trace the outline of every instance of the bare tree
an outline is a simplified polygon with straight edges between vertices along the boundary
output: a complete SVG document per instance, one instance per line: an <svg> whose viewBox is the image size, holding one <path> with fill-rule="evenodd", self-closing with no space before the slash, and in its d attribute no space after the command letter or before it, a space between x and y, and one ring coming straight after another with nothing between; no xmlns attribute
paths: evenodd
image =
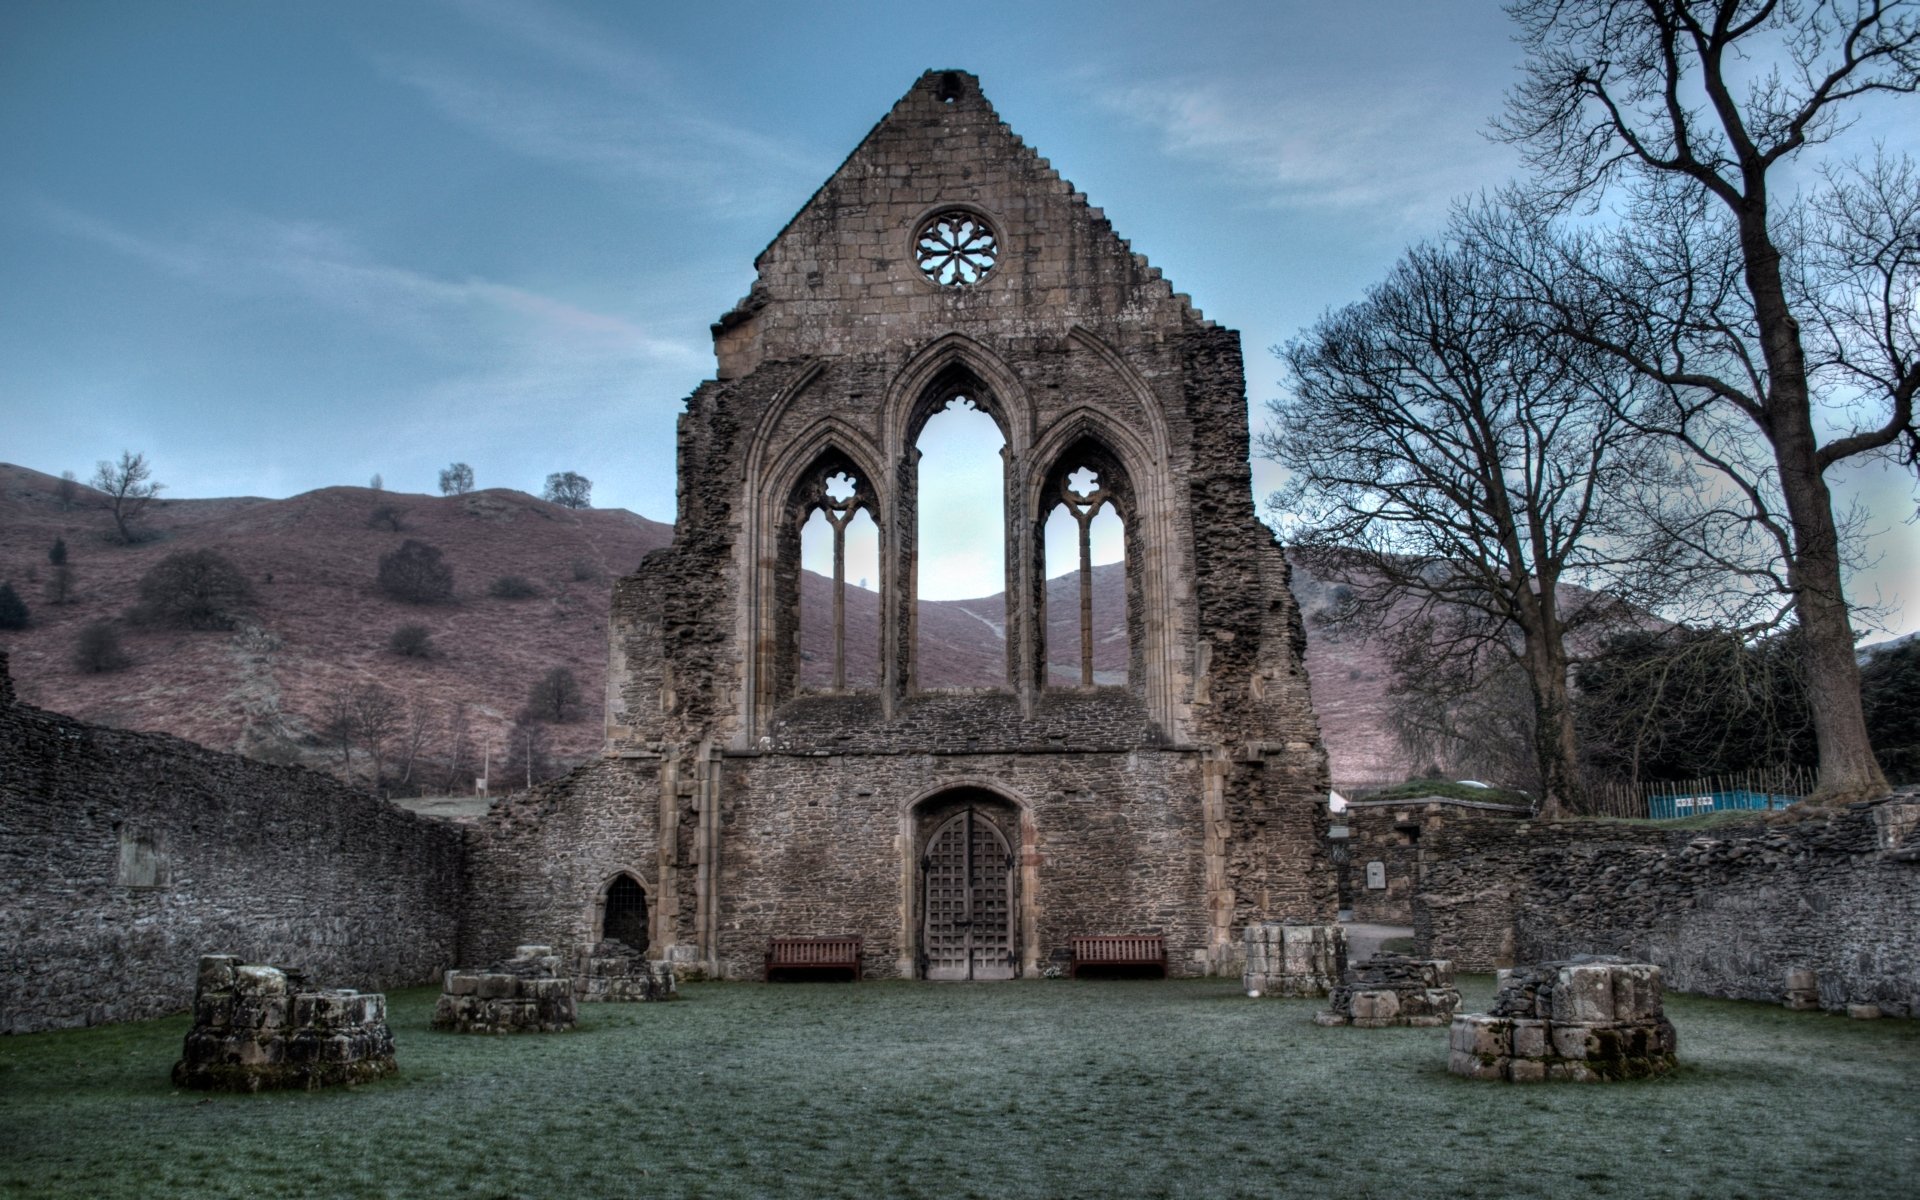
<svg viewBox="0 0 1920 1200"><path fill-rule="evenodd" d="M1471 664L1504 655L1523 669L1533 697L1535 760L1548 812L1581 805L1580 754L1568 693L1569 633L1623 612L1613 600L1563 585L1631 587L1653 564L1627 550L1638 527L1626 500L1663 468L1621 412L1634 408L1635 374L1568 338L1538 336L1524 307L1510 301L1511 285L1491 263L1457 246L1415 248L1363 302L1329 315L1279 352L1288 369L1288 397L1272 403L1260 450L1293 472L1291 484L1269 502L1312 573L1350 589L1334 619L1362 621L1430 654Z"/></svg>
<svg viewBox="0 0 1920 1200"><path fill-rule="evenodd" d="M451 496L467 494L474 489L474 472L470 465L463 462L455 462L439 472L439 488L443 495Z"/></svg>
<svg viewBox="0 0 1920 1200"><path fill-rule="evenodd" d="M379 683L368 683L354 690L352 701L351 717L354 740L370 760L373 772L372 787L381 792L384 784L384 764L390 749L390 740L402 729L402 707L392 692Z"/></svg>
<svg viewBox="0 0 1920 1200"><path fill-rule="evenodd" d="M413 787L413 778L415 766L435 726L432 710L427 701L415 692L406 699L399 732L399 742L396 752L399 770L397 785L403 792Z"/></svg>
<svg viewBox="0 0 1920 1200"><path fill-rule="evenodd" d="M55 486L55 497L62 511L69 511L73 508L78 496L78 484L76 474L71 470L63 470Z"/></svg>
<svg viewBox="0 0 1920 1200"><path fill-rule="evenodd" d="M470 711L465 703L456 701L450 703L445 725L446 745L447 746L443 789L451 794L463 773L470 779L473 773L469 761L472 756Z"/></svg>
<svg viewBox="0 0 1920 1200"><path fill-rule="evenodd" d="M327 689L322 695L317 734L321 740L340 755L343 773L348 780L352 780L352 756L357 740L355 720L355 686L349 683L342 682Z"/></svg>
<svg viewBox="0 0 1920 1200"><path fill-rule="evenodd" d="M583 694L577 679L568 667L555 667L545 674L530 690L527 702L526 716L531 720L561 723L569 723L578 718L583 700Z"/></svg>
<svg viewBox="0 0 1920 1200"><path fill-rule="evenodd" d="M584 509L589 507L592 483L588 478L571 471L550 474L547 478L542 498L569 509Z"/></svg>
<svg viewBox="0 0 1920 1200"><path fill-rule="evenodd" d="M140 540L134 524L165 485L151 481L151 468L141 453L123 451L117 464L106 461L100 461L90 486L101 495L100 504L110 513L115 523L118 537L122 543L131 544Z"/></svg>
<svg viewBox="0 0 1920 1200"><path fill-rule="evenodd" d="M1826 478L1829 469L1852 458L1903 450L1910 463L1920 454L1914 399L1920 384L1920 318L1910 302L1920 278L1920 206L1910 165L1882 160L1863 168L1819 160L1816 152L1857 117L1862 100L1920 90L1920 11L1905 0L1518 0L1512 6L1531 57L1498 130L1522 148L1539 178L1533 194L1551 206L1617 201L1619 228L1581 243L1587 282L1611 302L1602 319L1566 320L1561 326L1673 390L1672 437L1724 473L1734 491L1756 506L1777 493L1779 509L1755 514L1782 546L1786 586L1802 631L1820 764L1817 804L1882 795L1888 789L1868 741L1843 576L1843 541ZM1743 423L1767 448L1761 464L1726 460L1714 438L1732 422ZM1817 408L1845 431L1823 439Z"/></svg>

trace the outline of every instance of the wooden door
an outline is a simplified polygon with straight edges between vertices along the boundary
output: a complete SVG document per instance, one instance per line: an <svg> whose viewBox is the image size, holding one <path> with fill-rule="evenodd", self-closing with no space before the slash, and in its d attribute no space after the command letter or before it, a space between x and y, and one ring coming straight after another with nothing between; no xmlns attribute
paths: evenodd
<svg viewBox="0 0 1920 1200"><path fill-rule="evenodd" d="M1013 916L1013 860L1006 837L987 816L969 808L948 819L934 832L923 860L924 898L922 945L929 980L1000 980L1014 978L1016 965Z"/></svg>

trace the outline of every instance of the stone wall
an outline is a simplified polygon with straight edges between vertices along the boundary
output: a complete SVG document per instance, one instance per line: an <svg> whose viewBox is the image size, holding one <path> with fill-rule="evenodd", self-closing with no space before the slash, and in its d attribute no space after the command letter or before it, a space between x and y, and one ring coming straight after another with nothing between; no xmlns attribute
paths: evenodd
<svg viewBox="0 0 1920 1200"><path fill-rule="evenodd" d="M1444 828L1453 813L1473 820L1525 818L1526 810L1430 796L1394 801L1351 801L1343 817L1349 828L1349 871L1353 921L1405 926L1413 922L1414 902L1429 854L1423 848L1423 833ZM1368 864L1380 862L1386 887L1378 889L1368 887Z"/></svg>
<svg viewBox="0 0 1920 1200"><path fill-rule="evenodd" d="M426 982L456 957L462 880L463 844L457 827L407 812L315 773L218 753L172 737L100 728L7 700L5 658L0 655L0 1032L20 1032L140 1018L186 1009L193 999L198 959L208 953L286 964L328 982L370 991Z"/></svg>
<svg viewBox="0 0 1920 1200"><path fill-rule="evenodd" d="M1822 1008L1838 1011L1851 1004L1873 1004L1889 1015L1920 1015L1920 867L1909 840L1920 817L1920 793L1910 789L1888 800L1853 806L1841 812L1697 829L1608 821L1449 820L1421 835L1428 859L1425 884L1415 901L1416 946L1422 955L1452 958L1461 969L1478 971L1589 954L1612 954L1657 964L1676 991L1778 1002L1787 996L1789 971L1813 970Z"/></svg>

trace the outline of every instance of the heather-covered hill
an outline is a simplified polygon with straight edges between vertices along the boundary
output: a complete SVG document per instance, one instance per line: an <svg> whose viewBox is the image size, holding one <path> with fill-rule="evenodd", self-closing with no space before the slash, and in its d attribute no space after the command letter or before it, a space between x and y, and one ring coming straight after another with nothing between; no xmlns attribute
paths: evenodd
<svg viewBox="0 0 1920 1200"><path fill-rule="evenodd" d="M515 491L496 489L443 498L338 486L284 499L167 500L150 507L143 522L152 538L130 547L110 541L113 523L84 486L71 509L62 505L52 476L0 464L0 579L11 580L31 609L32 626L6 637L19 696L27 702L110 725L173 733L216 748L284 758L311 740L325 692L344 683L376 682L439 707L471 705L477 736L491 726L496 750L533 681L556 665L573 669L589 701L583 719L551 728L554 753L576 759L597 748L611 581L670 540L671 528L621 510L569 510ZM158 629L121 620L136 601L139 577L170 553L214 549L240 565L255 596L241 627L231 632ZM379 558L411 537L439 548L454 571L453 603L413 606L387 598L374 584ZM74 640L82 625L115 619L134 665L117 673L85 674L71 663ZM409 622L428 626L437 655L430 659L403 658L386 649L391 632ZM66 542L74 589L67 604L49 603L49 549L57 536ZM522 575L539 590L531 599L505 600L487 595L494 579Z"/></svg>
<svg viewBox="0 0 1920 1200"><path fill-rule="evenodd" d="M436 718L421 756L444 757L444 722L457 706L467 706L476 744L489 736L496 756L534 681L556 665L571 668L585 693L581 719L549 728L551 751L561 761L580 761L600 746L611 582L671 539L671 527L618 509L569 510L505 488L448 498L337 486L281 500L240 498L157 501L142 523L152 538L130 547L112 541L113 523L86 487L63 505L56 478L0 463L0 581L11 581L32 611L29 629L3 633L20 699L111 726L170 732L218 748L326 767L332 758L315 737L325 696L345 686L378 681L402 697L419 698ZM1336 781L1397 778L1405 772L1385 726L1385 672L1377 652L1362 640L1331 638L1309 620L1309 670ZM203 632L156 628L127 622L141 576L169 553L214 548L240 565L255 594L239 629ZM920 619L922 678L927 686L995 686L1005 681L1004 598L996 596L923 604ZM453 603L412 606L386 597L374 583L379 558L411 537L439 548L454 571ZM1124 567L1111 563L1094 570L1095 670L1101 684L1125 681ZM1071 573L1048 583L1048 631L1053 679L1065 685L1078 681L1078 581ZM831 674L830 581L809 573L802 588L803 683L824 687ZM857 687L878 675L878 596L847 587L847 679ZM83 625L113 620L134 663L124 671L88 675L72 664L73 643ZM438 653L431 660L401 657L386 647L396 627L425 624ZM51 603L49 549L57 537L67 544L73 587L67 604ZM488 594L496 578L521 575L538 590L530 599L499 599ZM1296 568L1295 587L1308 614L1324 604L1323 587Z"/></svg>

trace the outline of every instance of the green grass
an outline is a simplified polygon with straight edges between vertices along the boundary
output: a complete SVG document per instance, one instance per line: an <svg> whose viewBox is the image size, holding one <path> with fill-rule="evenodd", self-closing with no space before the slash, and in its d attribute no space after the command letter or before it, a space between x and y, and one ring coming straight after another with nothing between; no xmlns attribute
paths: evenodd
<svg viewBox="0 0 1920 1200"><path fill-rule="evenodd" d="M1355 801L1377 801L1410 800L1431 796L1526 808L1532 804L1531 798L1526 793L1495 787L1475 787L1450 780L1425 779L1414 780L1354 796Z"/></svg>
<svg viewBox="0 0 1920 1200"><path fill-rule="evenodd" d="M491 1038L429 1032L430 991L390 996L402 1071L384 1082L331 1092L222 1097L172 1091L166 1077L188 1023L182 1018L0 1039L0 1194L41 1196L886 1197L1326 1196L1331 1197L1894 1197L1920 1193L1920 1022L1860 1022L1751 1004L1670 996L1684 1066L1667 1079L1628 1084L1518 1086L1461 1081L1444 1072L1444 1031L1321 1029L1310 1024L1314 1001L1247 1000L1229 980L931 984L688 985L679 1004L583 1006L583 1026L569 1034ZM1465 980L1469 1007L1485 1007L1492 981Z"/></svg>

